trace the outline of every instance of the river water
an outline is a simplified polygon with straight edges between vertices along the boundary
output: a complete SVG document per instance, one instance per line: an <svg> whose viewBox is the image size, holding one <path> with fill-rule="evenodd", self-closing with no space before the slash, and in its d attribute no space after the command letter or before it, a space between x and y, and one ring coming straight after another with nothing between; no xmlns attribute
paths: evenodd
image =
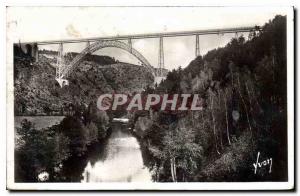
<svg viewBox="0 0 300 196"><path fill-rule="evenodd" d="M94 144L88 148L88 151L82 156L72 156L64 162L60 176L59 181L66 182L80 182L84 183L89 182L151 182L151 174L148 168L144 166L141 149L137 140L130 132L126 123L128 121L120 121L118 122L112 122L110 126L111 132L108 138L104 141ZM15 127L21 127L21 121L25 118L35 124L35 127L39 130L59 123L64 117L57 116L57 117L42 116L40 117L15 117Z"/></svg>
<svg viewBox="0 0 300 196"><path fill-rule="evenodd" d="M140 146L137 140L125 127L120 125L122 123L114 123L111 128L112 128L112 132L105 145L103 155L99 155L98 159L95 161L94 157L89 160L89 158L82 174L83 180L82 178L81 182L151 182L151 175L147 167L144 166L142 155L141 151Z"/></svg>

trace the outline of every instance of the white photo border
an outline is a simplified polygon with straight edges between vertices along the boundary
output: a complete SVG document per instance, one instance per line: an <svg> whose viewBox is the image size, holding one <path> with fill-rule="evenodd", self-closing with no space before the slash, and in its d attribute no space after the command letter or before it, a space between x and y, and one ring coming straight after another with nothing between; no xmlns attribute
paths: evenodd
<svg viewBox="0 0 300 196"><path fill-rule="evenodd" d="M12 190L290 190L294 188L294 179L295 147L294 140L295 136L294 111L294 88L294 73L295 69L294 60L294 8L290 6L280 8L286 11L287 15L287 81L288 129L288 182L200 182L178 183L137 183L133 182L129 183L16 183L14 179L14 114L13 69L13 47L12 38L8 36L11 32L7 28L6 32L7 36L6 41L6 75L7 79L6 83L7 103L6 102L7 128L6 132L7 138L7 189ZM250 9L254 7L249 7Z"/></svg>

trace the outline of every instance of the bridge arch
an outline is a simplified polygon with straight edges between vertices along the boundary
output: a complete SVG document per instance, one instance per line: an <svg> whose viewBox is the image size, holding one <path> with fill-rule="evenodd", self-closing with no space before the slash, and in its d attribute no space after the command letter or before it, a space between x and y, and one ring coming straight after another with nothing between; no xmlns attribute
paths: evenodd
<svg viewBox="0 0 300 196"><path fill-rule="evenodd" d="M124 50L128 52L138 59L142 64L142 66L146 67L152 74L155 78L155 71L154 69L144 56L139 52L133 48L128 44L120 41L98 41L86 47L80 54L79 54L67 65L63 68L61 74L62 72L61 78L68 75L83 59L87 54L96 52L97 51L101 49L109 47L118 48Z"/></svg>

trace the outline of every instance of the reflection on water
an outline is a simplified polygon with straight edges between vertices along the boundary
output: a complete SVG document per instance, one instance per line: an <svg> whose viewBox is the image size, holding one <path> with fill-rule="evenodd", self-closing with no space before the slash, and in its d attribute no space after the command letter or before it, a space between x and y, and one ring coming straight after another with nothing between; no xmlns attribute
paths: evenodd
<svg viewBox="0 0 300 196"><path fill-rule="evenodd" d="M83 178L82 182L151 182L151 175L148 169L144 166L141 152L140 147L135 137L132 136L129 132L122 130L120 126L113 126L113 130L105 148L105 156L100 158L96 162L92 160L88 160L87 164L82 174Z"/></svg>

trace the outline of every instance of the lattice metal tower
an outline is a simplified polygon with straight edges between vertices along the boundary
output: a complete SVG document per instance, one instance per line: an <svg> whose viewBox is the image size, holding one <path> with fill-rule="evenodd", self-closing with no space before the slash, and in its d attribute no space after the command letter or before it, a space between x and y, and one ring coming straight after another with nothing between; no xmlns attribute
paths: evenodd
<svg viewBox="0 0 300 196"><path fill-rule="evenodd" d="M163 76L164 62L164 56L163 41L163 37L160 37L159 40L159 65L158 76L161 76L159 77Z"/></svg>
<svg viewBox="0 0 300 196"><path fill-rule="evenodd" d="M132 41L130 37L128 40L128 44L130 48L130 53L132 53Z"/></svg>
<svg viewBox="0 0 300 196"><path fill-rule="evenodd" d="M86 48L88 48L87 54L91 54L89 47L90 49L90 41L87 41L86 46Z"/></svg>
<svg viewBox="0 0 300 196"><path fill-rule="evenodd" d="M199 39L199 35L196 35L196 43L195 56L196 57L200 56L200 46Z"/></svg>
<svg viewBox="0 0 300 196"><path fill-rule="evenodd" d="M63 49L63 44L61 43L59 44L58 55L57 59L56 72L56 78L60 78L62 72L63 62L64 64Z"/></svg>

